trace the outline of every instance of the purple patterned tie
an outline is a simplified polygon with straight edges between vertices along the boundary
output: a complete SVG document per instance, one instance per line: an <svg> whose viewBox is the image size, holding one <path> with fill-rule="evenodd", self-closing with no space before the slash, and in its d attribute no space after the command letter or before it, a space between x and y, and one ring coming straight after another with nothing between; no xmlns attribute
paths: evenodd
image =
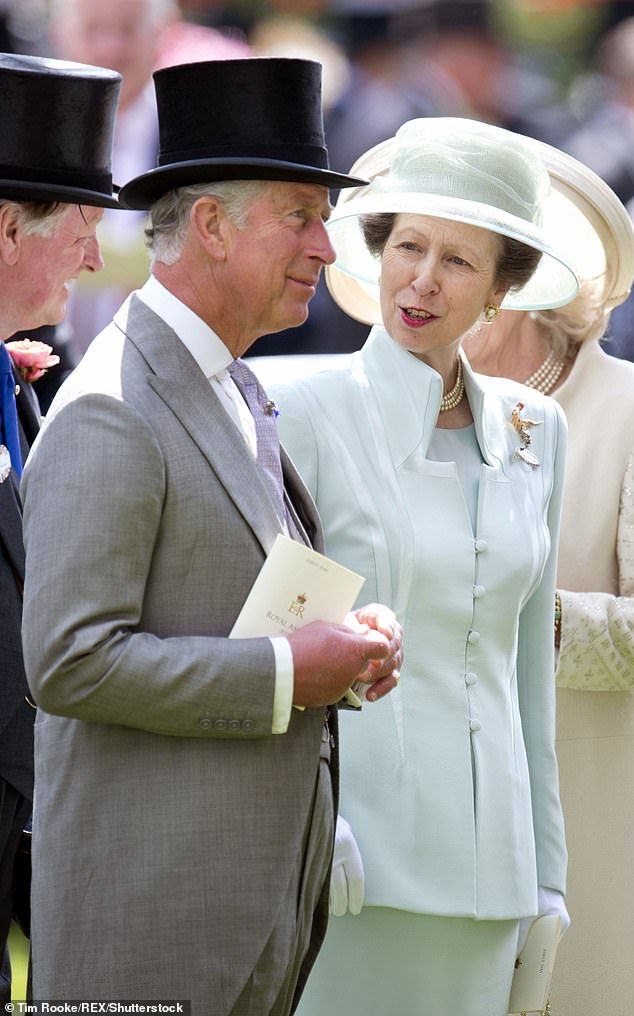
<svg viewBox="0 0 634 1016"><path fill-rule="evenodd" d="M229 368L229 373L245 400L254 419L257 443L257 464L263 472L270 492L273 496L280 519L286 519L284 500L284 486L279 447L279 439L276 422L277 411L253 372L242 360L236 359Z"/></svg>

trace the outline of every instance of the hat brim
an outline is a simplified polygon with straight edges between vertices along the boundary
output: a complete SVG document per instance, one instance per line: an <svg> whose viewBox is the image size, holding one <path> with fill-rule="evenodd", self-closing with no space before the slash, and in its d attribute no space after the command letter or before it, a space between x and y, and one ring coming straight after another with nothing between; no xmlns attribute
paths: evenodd
<svg viewBox="0 0 634 1016"><path fill-rule="evenodd" d="M5 199L27 201L57 202L107 208L122 209L115 193L109 195L102 192L81 188L37 182L32 183L27 181L6 180L0 178L0 200ZM118 187L113 184L113 191L117 191Z"/></svg>
<svg viewBox="0 0 634 1016"><path fill-rule="evenodd" d="M541 252L542 256L536 271L527 284L518 291L509 291L502 304L507 309L532 310L557 307L570 302L578 292L578 279L571 265L564 256L555 251L541 231L532 229L522 220L498 213L495 218L480 205L458 199L445 199L436 195L401 194L395 193L363 198L336 208L327 226L337 257L335 263L326 269L327 285L335 300L353 317L368 324L381 323L379 288L380 261L371 254L366 246L361 227L362 216L375 213L412 213L464 223L515 239Z"/></svg>
<svg viewBox="0 0 634 1016"><path fill-rule="evenodd" d="M153 169L131 180L120 189L119 200L122 207L134 210L148 210L161 197L169 191L180 187L210 182L238 180L266 180L315 184L333 188L357 187L368 183L365 178L346 175L312 166L272 159L226 158L196 160L171 164Z"/></svg>
<svg viewBox="0 0 634 1016"><path fill-rule="evenodd" d="M543 226L535 227L524 220L472 202L440 198L436 195L376 192L376 181L388 174L394 142L393 138L379 144L359 158L350 171L370 178L370 186L342 193L328 225L338 259L325 272L328 288L338 305L352 317L367 324L380 323L379 262L368 252L360 227L359 216L379 212L410 212L462 221L517 239L542 252L540 264L529 283L519 291L507 294L502 306L518 310L536 310L563 306L576 296L579 279L601 279L604 284L604 300L608 309L622 303L628 296L634 275L634 227L627 211L613 192L598 175L574 158L542 142L529 138L522 139L541 159L549 174L551 190L543 215Z"/></svg>
<svg viewBox="0 0 634 1016"><path fill-rule="evenodd" d="M569 248L569 256L580 279L601 279L604 285L602 297L607 311L626 301L634 278L634 223L626 208L606 182L587 166L567 153L535 139L527 139L545 164L553 189L553 206L558 205L561 241Z"/></svg>

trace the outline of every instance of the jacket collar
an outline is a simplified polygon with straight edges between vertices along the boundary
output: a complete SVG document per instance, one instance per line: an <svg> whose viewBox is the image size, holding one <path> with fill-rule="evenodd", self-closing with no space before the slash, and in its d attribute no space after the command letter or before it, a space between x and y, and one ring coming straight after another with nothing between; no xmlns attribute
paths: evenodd
<svg viewBox="0 0 634 1016"><path fill-rule="evenodd" d="M361 351L353 357L352 370L360 382L369 384L379 402L393 463L398 467L420 446L425 456L437 421L443 390L443 381L439 373L393 341L384 328L375 325ZM504 415L505 407L489 390L488 379L474 372L461 351L466 393L474 420L476 433L484 461L492 467L499 468L508 457L508 451Z"/></svg>
<svg viewBox="0 0 634 1016"><path fill-rule="evenodd" d="M150 368L148 383L169 407L201 451L260 542L265 552L269 551L280 528L280 523L272 500L249 451L195 360L173 330L153 311L133 295L115 316L115 323L137 349Z"/></svg>

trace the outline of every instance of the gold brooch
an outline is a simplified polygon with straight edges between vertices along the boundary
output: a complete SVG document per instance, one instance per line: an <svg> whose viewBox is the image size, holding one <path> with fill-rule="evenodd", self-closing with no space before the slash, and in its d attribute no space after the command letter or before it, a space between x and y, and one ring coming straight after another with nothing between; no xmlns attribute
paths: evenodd
<svg viewBox="0 0 634 1016"><path fill-rule="evenodd" d="M531 443L531 439L530 428L541 425L541 421L537 421L521 418L521 413L524 408L524 403L518 401L511 414L511 423L513 427L518 434L522 443L521 447L516 450L516 455L533 468L540 465L539 461L529 447Z"/></svg>

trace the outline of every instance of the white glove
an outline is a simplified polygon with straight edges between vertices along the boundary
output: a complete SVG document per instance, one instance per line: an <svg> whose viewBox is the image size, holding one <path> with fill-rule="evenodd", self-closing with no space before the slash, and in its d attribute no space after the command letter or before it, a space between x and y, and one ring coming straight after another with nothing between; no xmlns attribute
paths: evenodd
<svg viewBox="0 0 634 1016"><path fill-rule="evenodd" d="M349 823L339 815L336 823L334 852L329 899L329 912L335 916L342 916L348 911L354 915L360 914L364 899L364 870L360 853Z"/></svg>
<svg viewBox="0 0 634 1016"><path fill-rule="evenodd" d="M538 891L538 916L551 915L559 916L561 920L561 936L571 924L570 919L563 896L559 891L539 886ZM536 918L530 917L520 919L518 934L517 956L521 952L526 942L530 926Z"/></svg>

